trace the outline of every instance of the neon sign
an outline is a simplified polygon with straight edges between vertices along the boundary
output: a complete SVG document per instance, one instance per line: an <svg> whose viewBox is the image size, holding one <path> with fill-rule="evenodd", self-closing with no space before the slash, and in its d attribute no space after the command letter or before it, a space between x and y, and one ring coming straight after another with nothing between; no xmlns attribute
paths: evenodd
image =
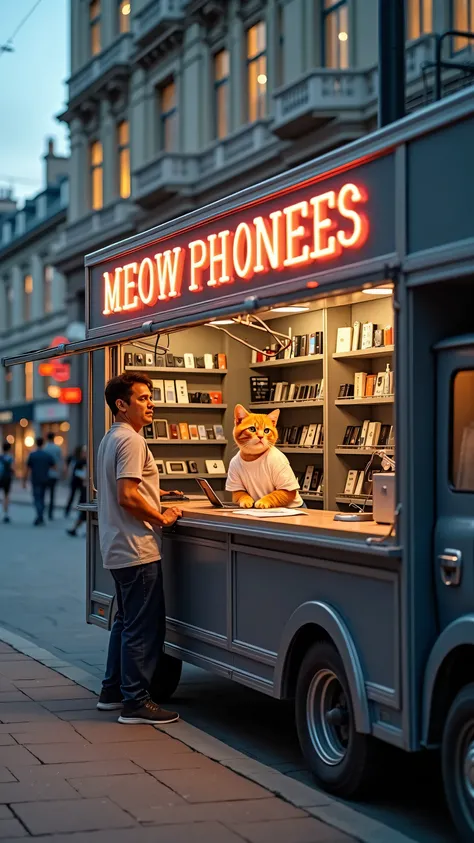
<svg viewBox="0 0 474 843"><path fill-rule="evenodd" d="M284 275L285 270L314 266L316 271L320 263L333 261L347 251L361 248L367 240L369 229L368 219L362 211L367 199L367 192L355 183L346 183L338 190L329 190L264 215L258 215L246 221L239 221L233 230L226 228L211 233L204 237L190 240L187 244L170 248L103 272L103 293L102 312L104 316L154 307L159 302L168 302L179 298L185 290L197 295L207 288L224 287L275 271Z"/></svg>

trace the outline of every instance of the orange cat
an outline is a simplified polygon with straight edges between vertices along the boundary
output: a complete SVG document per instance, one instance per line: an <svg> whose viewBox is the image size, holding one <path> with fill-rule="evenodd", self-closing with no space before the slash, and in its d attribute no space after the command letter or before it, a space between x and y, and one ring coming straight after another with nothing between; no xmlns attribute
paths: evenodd
<svg viewBox="0 0 474 843"><path fill-rule="evenodd" d="M232 492L232 500L243 508L269 508L282 506L299 507L304 505L298 491L299 485L287 458L275 446L278 439L277 423L280 410L271 411L268 415L250 413L239 403L234 409L234 439L240 451L230 462L226 485L226 489Z"/></svg>

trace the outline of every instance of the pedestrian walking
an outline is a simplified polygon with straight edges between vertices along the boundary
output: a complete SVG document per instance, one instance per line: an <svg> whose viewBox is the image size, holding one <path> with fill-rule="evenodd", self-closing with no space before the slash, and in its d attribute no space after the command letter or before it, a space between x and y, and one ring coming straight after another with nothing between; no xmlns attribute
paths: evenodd
<svg viewBox="0 0 474 843"><path fill-rule="evenodd" d="M98 514L100 547L104 567L110 570L115 582L117 609L110 637L106 672L97 706L101 710L121 709L120 723L161 725L179 720L178 714L163 709L150 698L150 686L164 647L166 621L161 560L161 527L173 525L182 512L176 505L161 513L158 470L152 454L140 430L153 421L152 384L146 374L128 372L110 380L106 386L105 397L115 421L100 443L97 456Z"/></svg>
<svg viewBox="0 0 474 843"><path fill-rule="evenodd" d="M80 497L82 486L82 480L80 476L76 474L76 467L81 460L85 458L86 451L85 446L80 445L75 448L72 456L68 461L71 474L70 475L70 494L65 509L65 516L68 517L76 496Z"/></svg>
<svg viewBox="0 0 474 843"><path fill-rule="evenodd" d="M56 486L62 474L63 462L63 457L61 447L54 442L55 435L51 431L47 435L47 440L44 451L52 456L55 464L54 468L50 468L47 488L49 492L49 499L48 516L51 521L54 516L55 496Z"/></svg>
<svg viewBox="0 0 474 843"><path fill-rule="evenodd" d="M86 462L86 451L84 447L81 452L82 456L78 459L76 461L74 470L76 478L81 481L79 504L85 503L87 498L87 490L86 481L87 477ZM82 524L86 522L86 512L79 512L74 526L66 531L70 536L77 536L77 531Z"/></svg>
<svg viewBox="0 0 474 843"><path fill-rule="evenodd" d="M49 480L49 470L55 466L52 456L43 449L44 441L42 437L36 438L36 450L30 453L28 457L25 476L23 480L23 486L26 488L28 478L30 477L32 486L34 507L36 512L35 526L44 525L45 495Z"/></svg>
<svg viewBox="0 0 474 843"><path fill-rule="evenodd" d="M3 445L2 454L0 457L0 488L3 492L3 523L10 523L9 510L9 498L12 481L14 477L14 459L10 452L11 450L11 444L6 441Z"/></svg>

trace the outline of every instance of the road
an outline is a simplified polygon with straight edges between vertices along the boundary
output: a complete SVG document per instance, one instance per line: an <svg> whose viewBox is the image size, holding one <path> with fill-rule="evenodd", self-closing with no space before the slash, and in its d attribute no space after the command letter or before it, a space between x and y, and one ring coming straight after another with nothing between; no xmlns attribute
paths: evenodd
<svg viewBox="0 0 474 843"><path fill-rule="evenodd" d="M32 526L32 513L29 507L17 505L12 507L12 524L0 524L0 574L2 585L0 600L0 625L29 639L60 657L98 676L102 676L107 644L107 633L85 624L85 539L66 536L66 521L61 517L43 528ZM173 703L185 719L236 748L293 777L312 785L298 747L291 704L278 702L251 690L187 666ZM455 843L455 838L443 800L436 759L431 756L417 759L388 749L381 791L369 804L358 804L357 809L408 835L417 843Z"/></svg>

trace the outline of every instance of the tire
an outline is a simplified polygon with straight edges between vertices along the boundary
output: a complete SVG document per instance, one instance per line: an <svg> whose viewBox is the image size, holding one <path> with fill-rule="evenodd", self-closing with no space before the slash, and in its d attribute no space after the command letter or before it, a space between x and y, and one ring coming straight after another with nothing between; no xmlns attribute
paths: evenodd
<svg viewBox="0 0 474 843"><path fill-rule="evenodd" d="M451 815L461 840L472 842L474 838L474 684L468 684L456 697L450 708L445 724L442 741L442 770L445 793Z"/></svg>
<svg viewBox="0 0 474 843"><path fill-rule="evenodd" d="M296 692L296 723L300 746L310 769L318 784L325 790L340 797L355 798L367 792L376 775L378 766L377 759L378 748L372 737L356 732L353 708L350 692L341 657L334 646L326 642L317 642L309 649L304 658L298 676ZM334 719L332 723L321 715L331 712Z"/></svg>
<svg viewBox="0 0 474 843"><path fill-rule="evenodd" d="M172 697L178 686L180 681L182 669L182 661L163 652L157 671L154 676L150 690L151 696L154 701L159 703L166 702Z"/></svg>

